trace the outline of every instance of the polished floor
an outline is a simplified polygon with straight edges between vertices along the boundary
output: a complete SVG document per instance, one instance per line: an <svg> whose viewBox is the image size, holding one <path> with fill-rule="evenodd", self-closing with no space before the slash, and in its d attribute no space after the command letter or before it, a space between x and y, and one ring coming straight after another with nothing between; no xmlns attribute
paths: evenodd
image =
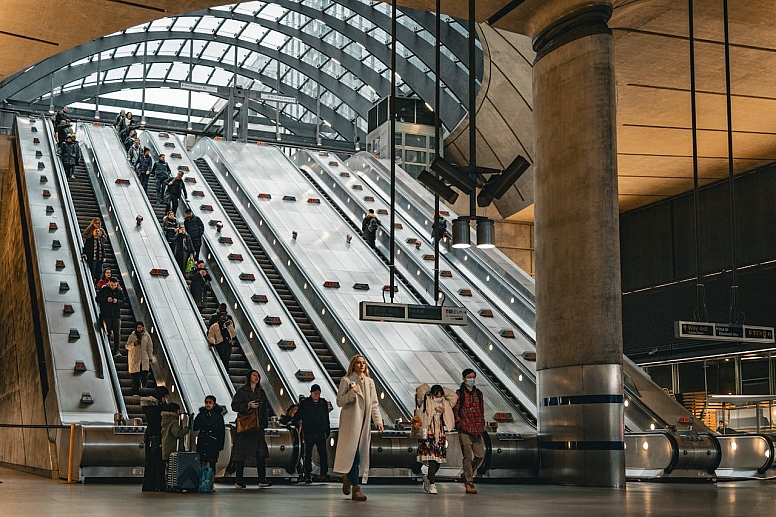
<svg viewBox="0 0 776 517"><path fill-rule="evenodd" d="M420 486L375 484L363 487L370 500L363 503L354 503L342 495L337 484L281 485L265 489L237 490L222 484L216 494L143 494L138 485L114 484L68 485L57 481L0 468L0 516L103 516L107 515L220 516L241 516L270 515L280 517L333 516L341 517L384 516L484 517L497 516L659 516L776 516L776 481L756 481L710 484L629 483L626 490L590 489L540 485L510 485L480 484L478 495L465 495L461 483L440 483L438 496L425 494Z"/></svg>

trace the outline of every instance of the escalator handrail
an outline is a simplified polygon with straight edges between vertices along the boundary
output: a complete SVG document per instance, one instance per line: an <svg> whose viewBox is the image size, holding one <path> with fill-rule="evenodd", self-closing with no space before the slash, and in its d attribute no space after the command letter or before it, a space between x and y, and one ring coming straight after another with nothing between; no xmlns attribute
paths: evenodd
<svg viewBox="0 0 776 517"><path fill-rule="evenodd" d="M295 259L295 255L291 253L280 238L275 246L275 252L279 249L284 252L288 260L292 260L296 265L300 273L305 279L308 285L311 287L310 292L315 293L324 305L330 308L325 296L317 290L315 282L311 281L304 268L300 267ZM382 386L387 398L390 398L393 405L403 417L409 418L411 415L412 408L405 408L403 403L390 387L389 383L385 382L379 374L373 370L371 376L380 382L377 384ZM329 310L328 313L331 319L335 321L337 326L346 337L348 343L351 343L360 355L364 355L363 349L359 344L358 340L354 339L348 327L344 324L335 311ZM219 148L211 142L210 148L219 156L219 164L230 173L233 181L239 185L241 191L245 193L246 191L242 183L226 165L228 162ZM280 235L277 231L266 217L262 217L264 224L273 235ZM286 154L279 150L279 154L284 157L293 168L297 168Z"/></svg>
<svg viewBox="0 0 776 517"><path fill-rule="evenodd" d="M93 284L85 262L79 251L82 247L81 233L78 227L78 221L69 187L61 161L54 149L55 138L53 128L47 118L43 118L43 123L49 143L49 150L55 170L55 175L58 187L62 195L61 203L65 216L64 218L68 236L72 244L73 262L82 266L77 268L80 292L84 300L88 319L92 324L88 327L90 342L94 344L93 352L98 360L94 362L101 367L97 377L103 378L106 367L110 378L117 406L124 420L129 419L115 363L110 358L110 344L107 336L101 332L96 332L94 324L99 321L96 299L92 294Z"/></svg>
<svg viewBox="0 0 776 517"><path fill-rule="evenodd" d="M155 348L156 353L161 352L171 384L178 386L179 397L184 413L191 413L189 401L190 397L186 393L186 387L179 380L160 333L158 332L151 336L156 336L157 344ZM82 141L85 145L87 141L91 159L97 169L97 178L92 179L95 183L101 185L105 196L112 198L110 191L104 181L103 166L100 159L94 151L95 146L88 126L86 124L84 134L86 138ZM115 224L119 228L115 232L120 238L117 243L124 249L125 260L129 262L133 271L138 269L133 257L128 251L127 240L124 234L124 227L120 224ZM146 322L146 326L155 326L158 330L160 326L152 304L147 303L142 306L149 317ZM148 300L148 296L138 275L134 275L134 287L144 299ZM130 273L125 271L125 275Z"/></svg>

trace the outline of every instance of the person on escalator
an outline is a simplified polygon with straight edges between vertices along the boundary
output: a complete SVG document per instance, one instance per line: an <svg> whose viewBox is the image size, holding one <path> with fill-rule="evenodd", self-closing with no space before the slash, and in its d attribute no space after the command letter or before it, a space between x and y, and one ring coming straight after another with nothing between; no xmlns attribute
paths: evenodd
<svg viewBox="0 0 776 517"><path fill-rule="evenodd" d="M380 225L380 223L373 209L369 209L362 221L362 225L361 226L363 235L365 240L370 247L375 248L376 238L376 232Z"/></svg>
<svg viewBox="0 0 776 517"><path fill-rule="evenodd" d="M190 208L186 208L185 213L184 225L187 232L191 237L194 249L194 257L195 261L199 259L199 253L201 246L202 240L205 230L204 224L199 216L194 215L192 210Z"/></svg>
<svg viewBox="0 0 776 517"><path fill-rule="evenodd" d="M67 136L73 133L71 122L68 118L60 121L57 127L57 142L61 143L65 141Z"/></svg>
<svg viewBox="0 0 776 517"><path fill-rule="evenodd" d="M78 165L81 154L78 145L74 141L72 135L67 135L65 141L59 144L58 154L61 158L65 173L68 180L71 180L75 178L75 167Z"/></svg>
<svg viewBox="0 0 776 517"><path fill-rule="evenodd" d="M96 296L96 300L100 308L100 316L105 325L106 332L110 338L112 333L112 350L116 357L122 356L119 347L120 340L121 310L125 297L123 290L119 285L118 277L111 277L107 286L102 287Z"/></svg>
<svg viewBox="0 0 776 517"><path fill-rule="evenodd" d="M473 480L484 459L485 449L483 436L485 424L483 393L475 386L476 374L473 369L468 368L462 371L463 382L457 392L458 400L453 408L453 413L456 428L459 434L459 443L463 456L461 477L465 482L466 494L477 494Z"/></svg>
<svg viewBox="0 0 776 517"><path fill-rule="evenodd" d="M125 136L122 142L126 152L129 154L131 148L134 144L137 139L137 135L135 130L131 130L127 136Z"/></svg>
<svg viewBox="0 0 776 517"><path fill-rule="evenodd" d="M128 350L128 369L131 377L132 389L132 395L139 395L141 387L145 386L153 359L153 345L149 334L145 332L143 322L139 321L136 323L135 330L130 335L124 347Z"/></svg>
<svg viewBox="0 0 776 517"><path fill-rule="evenodd" d="M232 321L231 317L227 312L227 307L226 303L220 303L217 311L211 316L208 325L209 329L213 324L218 322L221 314L225 315L225 316L228 321Z"/></svg>
<svg viewBox="0 0 776 517"><path fill-rule="evenodd" d="M215 396L209 395L205 397L205 405L199 409L199 413L194 420L193 425L193 431L198 432L196 440L196 450L200 457L201 464L208 464L215 471L217 462L220 452L224 449L225 439L225 425L223 416L227 413L226 408L217 404Z"/></svg>
<svg viewBox="0 0 776 517"><path fill-rule="evenodd" d="M167 181L166 193L167 205L168 210L170 210L177 215L178 206L182 195L185 201L188 202L187 194L183 178L183 172L179 171L177 174L175 179Z"/></svg>
<svg viewBox="0 0 776 517"><path fill-rule="evenodd" d="M120 133L126 128L126 112L123 108L117 116L114 126L117 132Z"/></svg>
<svg viewBox="0 0 776 517"><path fill-rule="evenodd" d="M161 444L162 439L161 418L161 412L169 401L169 392L167 387L161 386L156 388L154 396L141 397L140 402L146 421L146 429L144 437L145 453L145 467L142 491L164 491L165 487L164 472Z"/></svg>
<svg viewBox="0 0 776 517"><path fill-rule="evenodd" d="M108 284L112 275L112 270L109 268L104 268L103 275L97 283L95 289L97 293L104 286Z"/></svg>
<svg viewBox="0 0 776 517"><path fill-rule="evenodd" d="M140 143L139 139L135 138L132 144L129 148L127 154L127 158L131 167L134 169L143 152L142 148L140 147Z"/></svg>
<svg viewBox="0 0 776 517"><path fill-rule="evenodd" d="M200 260L196 262L196 267L189 274L189 278L191 283L190 287L191 293L199 310L202 311L205 307L206 303L207 291L209 289L212 278L206 270L204 261Z"/></svg>
<svg viewBox="0 0 776 517"><path fill-rule="evenodd" d="M180 224L175 215L172 211L168 211L166 217L162 221L161 225L166 239L171 248L174 248L175 239L177 235Z"/></svg>
<svg viewBox="0 0 776 517"><path fill-rule="evenodd" d="M107 239L107 236L101 224L101 220L98 218L93 218L90 222L89 226L82 232L82 237L84 240L92 236L95 229L99 230L99 236L104 245Z"/></svg>
<svg viewBox="0 0 776 517"><path fill-rule="evenodd" d="M160 154L157 162L152 167L151 172L154 176L156 181L156 205L162 204L162 202L165 198L165 194L167 183L171 177L171 172L169 166L166 161L166 158L164 154Z"/></svg>
<svg viewBox="0 0 776 517"><path fill-rule="evenodd" d="M135 163L134 168L136 174L145 192L146 196L148 196L148 185L153 164L153 161L150 155L150 148L145 147L142 154Z"/></svg>
<svg viewBox="0 0 776 517"><path fill-rule="evenodd" d="M96 228L92 230L92 235L85 239L81 255L86 261L90 272L95 283L99 280L102 274L102 266L106 259L103 239L101 239L101 231Z"/></svg>
<svg viewBox="0 0 776 517"><path fill-rule="evenodd" d="M189 258L193 256L193 245L190 237L187 233L184 227L179 227L176 235L173 241L173 252L177 263L181 271L185 274L186 272L186 266Z"/></svg>
<svg viewBox="0 0 776 517"><path fill-rule="evenodd" d="M236 332L232 321L227 319L226 314L222 313L219 317L218 321L209 327L207 337L208 342L210 346L214 346L225 368L229 369L229 363L231 355L232 346L232 342L236 337Z"/></svg>

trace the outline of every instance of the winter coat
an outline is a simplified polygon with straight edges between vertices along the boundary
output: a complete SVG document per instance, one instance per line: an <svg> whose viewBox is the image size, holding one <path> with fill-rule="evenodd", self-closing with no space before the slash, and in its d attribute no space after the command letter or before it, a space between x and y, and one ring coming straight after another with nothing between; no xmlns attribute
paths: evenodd
<svg viewBox="0 0 776 517"><path fill-rule="evenodd" d="M180 198L182 193L184 199L188 197L184 183L182 179L175 178L167 183L166 195L170 200L174 200Z"/></svg>
<svg viewBox="0 0 776 517"><path fill-rule="evenodd" d="M149 396L147 397L141 397L140 402L146 421L146 428L145 437L147 438L154 437L161 439L162 434L161 423L161 414L163 407L158 399L153 396Z"/></svg>
<svg viewBox="0 0 776 517"><path fill-rule="evenodd" d="M268 424L268 401L264 390L262 389L259 396L259 406L258 411L259 425L260 429L254 431L239 433L235 433L231 461L243 461L255 459L257 449L260 443L264 443L264 430ZM248 414L252 411L248 406L248 402L256 399L256 395L248 382L235 393L231 404L232 410L243 415Z"/></svg>
<svg viewBox="0 0 776 517"><path fill-rule="evenodd" d="M194 267L189 274L189 276L191 283L191 293L193 298L198 299L202 295L212 278L205 269L201 269ZM204 277L200 274L201 271L206 272Z"/></svg>
<svg viewBox="0 0 776 517"><path fill-rule="evenodd" d="M118 114L116 120L115 127L117 132L121 133L127 126L127 121L126 117L120 114Z"/></svg>
<svg viewBox="0 0 776 517"><path fill-rule="evenodd" d="M120 286L112 290L109 285L100 289L96 296L96 300L100 307L101 316L106 319L111 318L120 318L122 305L125 299L123 290ZM117 303L110 302L106 301L109 297L117 299Z"/></svg>
<svg viewBox="0 0 776 517"><path fill-rule="evenodd" d="M161 224L167 241L172 246L177 235L176 230L180 228L180 222L175 218L171 219L167 217L164 217Z"/></svg>
<svg viewBox="0 0 776 517"><path fill-rule="evenodd" d="M59 153L61 157L62 163L65 165L78 165L80 156L80 149L77 143L71 141L71 142L64 141L59 144Z"/></svg>
<svg viewBox="0 0 776 517"><path fill-rule="evenodd" d="M128 157L130 165L134 167L134 166L141 157L143 151L141 147L135 147L134 144L129 147L128 153Z"/></svg>
<svg viewBox="0 0 776 517"><path fill-rule="evenodd" d="M195 243L201 241L205 231L205 226L201 219L197 216L192 214L192 216L184 218L184 226L187 232Z"/></svg>
<svg viewBox="0 0 776 517"><path fill-rule="evenodd" d="M171 453L178 451L178 440L187 434L190 430L187 426L180 426L179 417L178 413L167 411L161 411L162 443L162 457L166 462L169 458Z"/></svg>
<svg viewBox="0 0 776 517"><path fill-rule="evenodd" d="M216 404L212 410L208 410L204 407L201 407L193 423L193 431L198 431L196 449L199 454L217 458L219 452L224 449L225 437L225 427L223 415L225 415L227 411L225 407Z"/></svg>
<svg viewBox="0 0 776 517"><path fill-rule="evenodd" d="M301 401L295 414L290 421L294 424L298 424L301 419L303 433L308 434L323 434L328 435L330 432L330 424L328 402L321 396L316 404L310 396Z"/></svg>
<svg viewBox="0 0 776 517"><path fill-rule="evenodd" d="M173 241L173 250L176 260L180 263L186 259L194 250L191 238L188 234L177 233Z"/></svg>
<svg viewBox="0 0 776 517"><path fill-rule="evenodd" d="M91 262L102 262L105 257L105 253L102 239L100 238L95 239L93 235L92 235L85 239L82 254Z"/></svg>
<svg viewBox="0 0 776 517"><path fill-rule="evenodd" d="M155 177L158 182L165 181L171 177L171 172L169 166L167 162L163 162L159 160L152 166L151 172Z"/></svg>
<svg viewBox="0 0 776 517"><path fill-rule="evenodd" d="M431 397L429 384L421 384L416 390L416 401L417 407L421 409L420 415L424 427L428 427L433 415L433 405L431 402L423 404L427 397ZM444 411L442 416L445 426L448 430L452 430L455 426L455 422L453 409L458 399L457 392L443 386L444 393L443 398Z"/></svg>
<svg viewBox="0 0 776 517"><path fill-rule="evenodd" d="M207 335L208 344L215 345L227 340L224 336L219 321L209 327ZM227 320L225 323L225 328L230 340L236 338L236 332L232 320Z"/></svg>
<svg viewBox="0 0 776 517"><path fill-rule="evenodd" d="M134 166L135 171L138 175L145 174L152 169L153 165L153 161L150 155L146 156L141 155L136 162Z"/></svg>
<svg viewBox="0 0 776 517"><path fill-rule="evenodd" d="M152 341L148 332L144 331L141 338L138 340L137 331L132 331L124 347L128 350L128 368L130 374L142 371L149 371L153 353L153 346Z"/></svg>
<svg viewBox="0 0 776 517"><path fill-rule="evenodd" d="M336 401L341 410L334 468L335 472L344 474L349 472L353 464L356 450L360 450L360 460L359 473L363 481L366 482L369 470L371 435L370 419L377 426L382 424L382 419L379 407L374 381L368 377L364 377L363 382L356 372L348 376L344 376L340 383ZM359 392L355 393L350 387L351 380L359 386Z"/></svg>

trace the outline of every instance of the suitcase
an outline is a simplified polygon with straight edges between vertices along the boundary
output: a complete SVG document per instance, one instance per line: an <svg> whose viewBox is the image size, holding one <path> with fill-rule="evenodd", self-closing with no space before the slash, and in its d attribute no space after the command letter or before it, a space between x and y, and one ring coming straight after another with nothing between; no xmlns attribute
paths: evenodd
<svg viewBox="0 0 776 517"><path fill-rule="evenodd" d="M200 481L200 461L199 454L195 452L174 452L170 454L167 476L167 487L169 491L184 492L198 492Z"/></svg>

